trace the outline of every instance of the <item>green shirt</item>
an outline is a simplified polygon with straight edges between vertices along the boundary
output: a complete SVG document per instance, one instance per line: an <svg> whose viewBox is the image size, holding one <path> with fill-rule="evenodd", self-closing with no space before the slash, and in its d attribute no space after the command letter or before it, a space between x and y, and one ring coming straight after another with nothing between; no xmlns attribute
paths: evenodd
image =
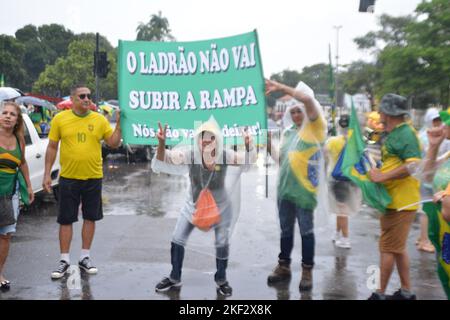
<svg viewBox="0 0 450 320"><path fill-rule="evenodd" d="M20 145L17 140L16 148L11 151L0 147L0 195L11 195L14 190L14 184L16 180L16 176L17 170L21 163L21 156Z"/></svg>
<svg viewBox="0 0 450 320"><path fill-rule="evenodd" d="M421 159L421 150L419 141L415 131L408 123L402 123L392 130L388 135L382 147L382 163L381 171L385 173L395 169L407 163L417 161ZM412 176L405 177L407 178L390 180L384 184L393 201L388 205L387 209L397 209L419 201L420 201L420 191L419 193L420 182ZM418 210L418 206L408 208L408 210L414 211Z"/></svg>

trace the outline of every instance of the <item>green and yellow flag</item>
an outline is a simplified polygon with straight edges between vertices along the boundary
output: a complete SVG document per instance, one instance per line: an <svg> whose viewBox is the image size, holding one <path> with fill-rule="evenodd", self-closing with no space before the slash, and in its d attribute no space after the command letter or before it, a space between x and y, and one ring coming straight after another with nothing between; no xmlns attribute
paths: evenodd
<svg viewBox="0 0 450 320"><path fill-rule="evenodd" d="M450 224L443 219L441 212L441 203L436 204L431 202L423 204L423 209L427 215L429 220L428 231L429 238L435 247L436 248L437 268L438 275L448 299L450 299Z"/></svg>
<svg viewBox="0 0 450 320"><path fill-rule="evenodd" d="M387 206L392 200L387 191L383 185L372 182L368 176L368 172L371 168L371 164L368 157L365 153L365 144L362 138L360 127L352 99L352 108L349 127L347 144L343 155L342 170L343 174L361 188L364 201L370 206L384 213Z"/></svg>
<svg viewBox="0 0 450 320"><path fill-rule="evenodd" d="M334 74L331 56L331 47L329 43L329 98L331 99L332 103L331 109L332 125L331 136L336 136L337 132L335 123L337 98L336 96L336 101L334 96L335 88Z"/></svg>
<svg viewBox="0 0 450 320"><path fill-rule="evenodd" d="M4 87L5 86L4 81L4 74L1 74L0 77L0 87Z"/></svg>

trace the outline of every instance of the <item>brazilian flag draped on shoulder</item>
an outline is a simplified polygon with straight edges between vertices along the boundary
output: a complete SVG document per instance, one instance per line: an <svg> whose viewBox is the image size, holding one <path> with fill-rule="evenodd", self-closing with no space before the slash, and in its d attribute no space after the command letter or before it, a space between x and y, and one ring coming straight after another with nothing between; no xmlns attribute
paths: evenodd
<svg viewBox="0 0 450 320"><path fill-rule="evenodd" d="M371 207L372 207L383 213L385 212L387 206L392 200L384 186L371 181L368 175L368 171L371 169L371 165L367 155L365 153L365 144L362 138L360 127L356 112L352 101L352 108L349 127L347 143L343 155L342 166L341 166L343 174L356 184L361 189L364 201Z"/></svg>
<svg viewBox="0 0 450 320"><path fill-rule="evenodd" d="M438 275L448 299L450 299L450 224L443 219L441 212L441 203L436 204L434 203L425 203L423 208L429 219L428 233L430 241L432 242L436 249L437 265L437 271Z"/></svg>

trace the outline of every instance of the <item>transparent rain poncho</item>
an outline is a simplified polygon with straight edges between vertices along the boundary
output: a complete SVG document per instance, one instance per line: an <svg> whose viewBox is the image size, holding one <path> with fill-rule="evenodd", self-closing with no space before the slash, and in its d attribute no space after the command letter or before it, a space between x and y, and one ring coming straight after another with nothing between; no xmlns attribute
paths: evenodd
<svg viewBox="0 0 450 320"><path fill-rule="evenodd" d="M427 131L433 127L433 120L439 116L439 110L436 108L429 108L426 113L424 117L424 125L420 130L418 134L422 149L424 157L428 148L428 140ZM441 143L438 154L438 157L441 157L450 150L450 140L446 139Z"/></svg>
<svg viewBox="0 0 450 320"><path fill-rule="evenodd" d="M305 209L313 210L315 225L321 227L325 225L328 221L328 191L326 177L324 150L324 143L326 138L327 128L327 124L323 114L322 106L314 99L318 117L312 121L307 116L304 105L293 98L288 105L282 120L283 128L281 135L281 140L277 146L272 139L271 152L272 158L279 164L279 168L277 184L277 196L278 200L288 200L293 203L298 207ZM291 115L291 110L298 109L303 113L303 120L299 128L294 122ZM314 98L313 90L301 81L296 89Z"/></svg>
<svg viewBox="0 0 450 320"><path fill-rule="evenodd" d="M188 245L189 249L208 254L213 254L210 249L216 247L216 258L228 259L228 248L231 236L240 212L241 174L248 169L256 160L256 148L251 144L248 152L244 146L225 146L221 130L212 116L207 122L198 125L193 134L193 139L181 142L170 150L166 149L164 161L160 161L154 157L151 166L154 173L163 173L186 176L189 181L186 197L172 237L172 242L184 246ZM203 188L209 188L220 212L220 222L214 225L206 232L198 230L192 233L196 228L193 223L193 217L200 194ZM202 148L202 138L204 131L214 135L214 141ZM214 163L212 172L204 166L202 158L208 163ZM214 234L215 240L211 239Z"/></svg>
<svg viewBox="0 0 450 320"><path fill-rule="evenodd" d="M337 136L328 138L326 145L327 168L327 172L329 192L329 212L341 216L350 216L359 212L362 202L362 198L361 189L355 184L350 181L338 181L332 177L332 173L334 169L341 152L347 141L346 139L348 130L349 129L338 126Z"/></svg>
<svg viewBox="0 0 450 320"><path fill-rule="evenodd" d="M427 131L433 127L433 120L439 117L439 110L433 107L428 109L424 117L424 125L420 130L418 134L419 139L421 144L422 152L423 159L425 159L428 146L428 140ZM432 197L432 186L431 182L425 181L421 181L421 193L422 199L428 199ZM446 139L441 143L438 153L438 158L443 157L450 149L450 141ZM420 171L424 169L425 162L423 162L421 167Z"/></svg>

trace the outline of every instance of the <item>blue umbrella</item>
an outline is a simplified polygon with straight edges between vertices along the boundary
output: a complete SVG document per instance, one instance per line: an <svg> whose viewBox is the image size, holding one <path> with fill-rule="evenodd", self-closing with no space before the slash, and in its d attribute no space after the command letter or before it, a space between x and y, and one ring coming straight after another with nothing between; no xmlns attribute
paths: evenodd
<svg viewBox="0 0 450 320"><path fill-rule="evenodd" d="M21 96L15 100L16 102L17 103L26 105L31 104L35 106L39 106L44 107L52 111L56 111L56 107L48 101L31 96Z"/></svg>

